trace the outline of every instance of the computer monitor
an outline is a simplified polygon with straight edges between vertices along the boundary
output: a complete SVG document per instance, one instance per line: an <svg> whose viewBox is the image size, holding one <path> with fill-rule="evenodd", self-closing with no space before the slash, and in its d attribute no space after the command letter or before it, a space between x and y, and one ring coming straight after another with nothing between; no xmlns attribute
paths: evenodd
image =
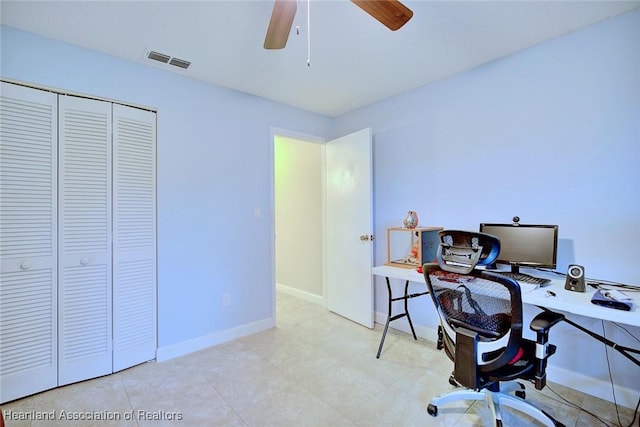
<svg viewBox="0 0 640 427"><path fill-rule="evenodd" d="M500 241L500 251L495 263L510 265L512 272L519 273L519 267L544 268L556 269L557 258L558 225L508 224L502 224L480 223L480 232L486 233L496 236Z"/></svg>

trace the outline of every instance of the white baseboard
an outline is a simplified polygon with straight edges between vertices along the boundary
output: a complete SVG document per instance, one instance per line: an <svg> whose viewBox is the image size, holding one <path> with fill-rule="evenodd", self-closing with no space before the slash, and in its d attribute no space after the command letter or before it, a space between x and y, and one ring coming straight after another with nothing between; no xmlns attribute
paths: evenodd
<svg viewBox="0 0 640 427"><path fill-rule="evenodd" d="M213 333L178 343L163 347L158 348L156 354L156 360L159 362L178 357L219 344L226 342L259 332L275 327L275 319L270 318L229 329Z"/></svg>
<svg viewBox="0 0 640 427"><path fill-rule="evenodd" d="M572 371L559 367L553 366L552 357L549 361L547 369L547 377L549 382L557 383L584 393L613 403L614 401L610 382ZM632 409L637 405L638 391L615 384L616 396L616 400L619 405ZM437 329L435 329L414 323L414 328L417 336L435 343L437 340ZM403 319L399 319L390 323L389 327L406 333L411 335L411 331L407 320ZM386 323L387 313L375 312L375 322L383 325Z"/></svg>
<svg viewBox="0 0 640 427"><path fill-rule="evenodd" d="M555 366L553 366L551 357L547 367L547 381L550 382L560 384L581 392L614 403L611 383L607 380L603 380ZM631 409L636 407L638 400L638 391L616 384L615 387L615 395L617 404Z"/></svg>
<svg viewBox="0 0 640 427"><path fill-rule="evenodd" d="M321 305L324 305L324 299L322 296L314 294L294 288L278 283L276 283L276 291L291 295L302 299L307 301Z"/></svg>

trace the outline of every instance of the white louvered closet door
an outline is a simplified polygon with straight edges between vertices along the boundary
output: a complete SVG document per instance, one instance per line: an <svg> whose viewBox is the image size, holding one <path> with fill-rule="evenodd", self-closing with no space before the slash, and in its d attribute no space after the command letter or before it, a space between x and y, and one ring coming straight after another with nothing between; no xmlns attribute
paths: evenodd
<svg viewBox="0 0 640 427"><path fill-rule="evenodd" d="M57 249L56 245L57 119L57 96L51 93L2 82L0 92L0 403L55 387L57 383L57 329L56 318L57 292L56 283Z"/></svg>
<svg viewBox="0 0 640 427"><path fill-rule="evenodd" d="M59 181L58 240L59 244L58 299L59 336L58 350L59 386L111 373L112 369L112 344L111 185L111 103L70 96L59 95Z"/></svg>
<svg viewBox="0 0 640 427"><path fill-rule="evenodd" d="M113 177L114 210L113 271L113 325L114 329L113 370L117 371L155 358L157 343L156 332L156 186L155 165L156 113L135 108L113 104L113 154L114 158Z"/></svg>

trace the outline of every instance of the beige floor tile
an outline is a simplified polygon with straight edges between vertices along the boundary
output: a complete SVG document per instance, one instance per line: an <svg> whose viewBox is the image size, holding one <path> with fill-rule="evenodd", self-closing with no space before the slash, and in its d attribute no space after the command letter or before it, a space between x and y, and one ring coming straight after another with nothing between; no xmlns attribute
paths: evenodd
<svg viewBox="0 0 640 427"><path fill-rule="evenodd" d="M348 362L341 362L319 371L314 375L304 380L302 385L333 408L337 409L340 413L348 415L351 409L359 406L384 391L386 387L384 383L374 376L370 375L366 371L356 364L351 364Z"/></svg>
<svg viewBox="0 0 640 427"><path fill-rule="evenodd" d="M323 307L287 294L277 293L277 327L269 330L160 363L150 362L107 376L59 388L5 404L1 409L15 413L55 412L56 418L51 421L27 420L7 420L6 427L55 426L114 426L123 427L198 426L285 427L294 426L383 427L390 426L407 427L420 426L477 427L491 425L490 412L484 401L451 403L438 408L438 417L427 414L427 406L434 396L454 390L447 381L454 365L443 352L435 350L435 344L421 339L415 341L411 335L394 329L389 329L380 359L375 359L383 328L378 324L371 330L331 313ZM618 424L618 414L623 425L629 425L634 412L604 401L551 382L542 392L527 384L527 400L554 415L568 427L614 426ZM536 426L535 421L507 407L503 412L504 427ZM119 417L115 420L60 420L61 410L72 416ZM585 408L602 418L602 423L578 408Z"/></svg>
<svg viewBox="0 0 640 427"><path fill-rule="evenodd" d="M251 426L301 426L310 427L314 426L323 427L333 425L339 421L346 422L343 415L326 403L304 388L298 385L294 385L279 392L265 397L246 409L239 412L240 416Z"/></svg>
<svg viewBox="0 0 640 427"><path fill-rule="evenodd" d="M616 406L609 402L592 396L584 395L582 408L590 413L582 411L577 414L578 418L576 426L583 427L594 425L606 425L615 426L620 425L625 426L629 426L634 416L633 411L628 408L620 406ZM637 415L635 423L639 423L638 415ZM594 417L595 414L598 418Z"/></svg>
<svg viewBox="0 0 640 427"><path fill-rule="evenodd" d="M211 384L226 402L237 411L243 411L252 406L259 400L277 393L294 384L294 382L283 372L275 366L269 365L252 366L244 368L237 365L228 365L220 370L208 371L205 375Z"/></svg>
<svg viewBox="0 0 640 427"><path fill-rule="evenodd" d="M2 405L2 410L6 420L6 426L15 427L27 427L31 425L31 420L25 418L27 414L31 414L35 411L34 404L37 395L10 402Z"/></svg>
<svg viewBox="0 0 640 427"><path fill-rule="evenodd" d="M126 391L118 375L110 375L62 387L34 396L34 410L42 412L55 412L55 419L43 420L34 420L30 426L67 426L71 425L94 426L106 425L115 426L137 426L136 422L132 417L128 417L131 413L131 409Z"/></svg>

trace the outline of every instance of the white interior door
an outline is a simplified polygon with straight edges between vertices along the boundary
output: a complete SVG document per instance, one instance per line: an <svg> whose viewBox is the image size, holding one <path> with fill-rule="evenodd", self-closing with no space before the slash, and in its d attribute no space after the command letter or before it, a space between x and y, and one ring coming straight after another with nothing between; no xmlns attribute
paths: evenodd
<svg viewBox="0 0 640 427"><path fill-rule="evenodd" d="M57 96L52 93L1 82L0 91L0 322L0 403L52 388L57 385L57 325L56 318L57 296L57 243L56 239L57 189Z"/></svg>
<svg viewBox="0 0 640 427"><path fill-rule="evenodd" d="M156 177L155 159L156 115L152 112L121 105L113 104L113 290L113 370L118 371L155 358L157 329L156 320Z"/></svg>
<svg viewBox="0 0 640 427"><path fill-rule="evenodd" d="M329 310L370 328L374 327L374 305L372 273L373 247L371 239L373 227L372 220L372 178L371 129L368 128L326 143L326 228L325 285L327 306Z"/></svg>
<svg viewBox="0 0 640 427"><path fill-rule="evenodd" d="M111 189L111 103L59 95L59 181L58 240L59 246L58 297L59 309L58 375L59 386L112 373L112 342Z"/></svg>

